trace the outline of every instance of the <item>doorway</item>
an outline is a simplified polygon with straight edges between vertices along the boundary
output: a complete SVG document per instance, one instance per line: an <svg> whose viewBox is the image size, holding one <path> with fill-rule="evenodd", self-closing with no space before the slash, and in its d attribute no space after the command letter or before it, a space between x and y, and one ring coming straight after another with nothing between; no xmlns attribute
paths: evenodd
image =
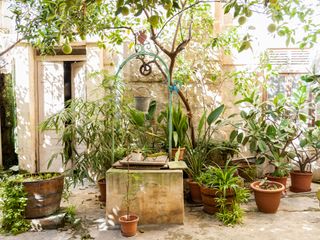
<svg viewBox="0 0 320 240"><path fill-rule="evenodd" d="M14 85L14 81L11 74L0 74L0 121L1 125L0 134L1 137L0 142L0 155L1 153L0 160L0 168L2 164L3 169L7 169L13 166L18 164L18 158L17 154L15 150L16 140L15 132L17 120L16 111L16 107Z"/></svg>
<svg viewBox="0 0 320 240"><path fill-rule="evenodd" d="M40 61L37 63L38 75L38 103L39 115L38 122L40 123L52 115L62 110L66 107L69 100L73 98L86 98L85 89L85 79L86 73L85 62L81 61ZM38 146L39 144L37 168L40 172L56 171L60 172L64 171L61 156L59 156L54 160L48 169L48 164L53 154L63 151L63 147L59 141L60 137L53 129L38 133Z"/></svg>

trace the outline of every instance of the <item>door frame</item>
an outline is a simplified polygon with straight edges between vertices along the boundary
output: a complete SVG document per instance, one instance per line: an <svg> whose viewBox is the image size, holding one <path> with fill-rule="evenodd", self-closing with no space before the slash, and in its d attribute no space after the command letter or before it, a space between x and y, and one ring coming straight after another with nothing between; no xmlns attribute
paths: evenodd
<svg viewBox="0 0 320 240"><path fill-rule="evenodd" d="M35 147L36 145L35 154L35 164L36 172L39 172L40 168L40 133L38 128L40 121L39 97L40 93L39 73L38 64L42 62L56 62L73 61L77 62L78 61L86 62L87 58L86 55L57 55L55 56L35 56L34 67L34 73L35 71L34 77L35 91L36 89L35 96L35 115L36 113L35 120L35 126L36 124L35 132L36 130L35 137ZM0 164L1 166L1 161Z"/></svg>

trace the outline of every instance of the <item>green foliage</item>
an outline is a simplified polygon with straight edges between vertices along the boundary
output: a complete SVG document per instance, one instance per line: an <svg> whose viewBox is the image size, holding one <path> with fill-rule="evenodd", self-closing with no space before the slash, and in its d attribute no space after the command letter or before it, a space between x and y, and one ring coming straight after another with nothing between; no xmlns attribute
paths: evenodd
<svg viewBox="0 0 320 240"><path fill-rule="evenodd" d="M15 97L14 80L10 74L0 74L0 109L1 133L2 155L4 156L3 161L3 165L6 169L18 163L17 155L15 151L15 143L16 135L15 137L16 120L17 122L16 115L16 106Z"/></svg>
<svg viewBox="0 0 320 240"><path fill-rule="evenodd" d="M73 205L71 205L69 206L65 209L66 216L65 217L67 223L74 224L76 220L76 207Z"/></svg>
<svg viewBox="0 0 320 240"><path fill-rule="evenodd" d="M172 109L172 139L173 147L184 147L186 143L186 139L188 127L189 127L188 123L188 119L187 115L183 112L181 107L180 104L177 106L173 106ZM169 118L169 111L168 106L166 110L161 112L158 118L158 123L162 125L161 126L164 131L164 132L167 137L169 134L168 124Z"/></svg>
<svg viewBox="0 0 320 240"><path fill-rule="evenodd" d="M130 214L130 210L132 202L133 201L136 199L136 194L139 192L140 188L141 180L141 176L140 174L132 173L130 171L130 167L128 163L128 165L126 175L126 191L123 197L123 201L122 202L123 206L126 210L126 215L129 216Z"/></svg>
<svg viewBox="0 0 320 240"><path fill-rule="evenodd" d="M187 147L187 153L185 159L186 165L187 163L188 169L185 171L187 172L189 177L192 179L196 180L200 175L204 169L205 164L207 161L207 157L206 159L207 153L206 149L198 145L197 147L193 148Z"/></svg>
<svg viewBox="0 0 320 240"><path fill-rule="evenodd" d="M239 223L241 223L244 213L240 206L241 203L247 202L250 194L247 190L240 186L241 182L241 178L236 175L237 168L234 166L229 166L229 161L224 168L216 167L209 167L206 171L201 173L197 180L201 184L207 187L217 189L216 201L220 211L216 214L217 218L221 221L226 225L233 225ZM234 196L230 203L229 196L233 192Z"/></svg>
<svg viewBox="0 0 320 240"><path fill-rule="evenodd" d="M45 120L40 126L40 130L54 129L61 135L60 140L64 147L63 151L55 153L50 160L49 165L58 156L62 157L63 164L66 166L71 162L73 167L70 171L71 180L75 183L80 182L85 178L93 180L87 169L91 169L97 178L104 177L105 172L113 165L112 152L112 144L115 146L114 160L122 159L127 152L127 146L131 139L128 119L129 114L128 101L123 95L124 88L121 81L110 76L105 72L95 73L92 77L103 79L102 86L104 93L101 98L93 101L86 101L79 99L75 99L68 102L67 108ZM114 142L111 140L114 136Z"/></svg>
<svg viewBox="0 0 320 240"><path fill-rule="evenodd" d="M129 120L131 124L129 125L130 129L129 130L132 136L132 140L133 140L132 144L135 145L135 148L140 149L143 153L150 154L161 151L163 147L160 143L165 142L166 136L162 136L160 127L155 120L156 116L155 117L157 106L156 100L152 100L149 105L148 112L146 113L141 112L135 109L129 109Z"/></svg>
<svg viewBox="0 0 320 240"><path fill-rule="evenodd" d="M24 219L24 215L25 209L27 202L26 193L22 184L17 182L17 178L15 176L11 176L6 178L6 180L2 181L0 187L0 210L2 211L1 222L1 232L6 233L10 233L15 235L27 231L30 227L30 222Z"/></svg>

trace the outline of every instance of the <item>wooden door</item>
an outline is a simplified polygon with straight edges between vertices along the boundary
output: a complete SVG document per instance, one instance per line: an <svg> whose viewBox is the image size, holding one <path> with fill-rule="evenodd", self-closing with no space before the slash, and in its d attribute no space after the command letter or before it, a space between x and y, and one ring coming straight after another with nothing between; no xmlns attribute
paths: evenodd
<svg viewBox="0 0 320 240"><path fill-rule="evenodd" d="M63 62L38 62L38 77L39 97L38 101L39 105L39 123L40 123L52 115L64 109L64 71ZM39 149L38 166L40 171L43 172L55 171L62 172L63 168L62 164L61 157L59 157L53 160L49 169L48 164L53 154L61 151L63 146L59 142L59 135L53 130L47 130L43 132L39 132Z"/></svg>

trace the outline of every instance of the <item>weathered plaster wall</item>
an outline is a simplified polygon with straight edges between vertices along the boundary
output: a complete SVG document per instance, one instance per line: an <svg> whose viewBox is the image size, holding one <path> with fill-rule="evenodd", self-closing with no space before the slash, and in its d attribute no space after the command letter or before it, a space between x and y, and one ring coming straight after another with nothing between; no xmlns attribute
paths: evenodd
<svg viewBox="0 0 320 240"><path fill-rule="evenodd" d="M36 129L35 120L36 116L35 109L35 105L36 101L35 96L34 73L33 65L34 61L33 56L33 52L32 48L22 44L16 48L15 53L14 65L15 71L16 87L15 89L16 93L17 115L17 151L19 160L19 164L20 168L28 171L33 172L36 170Z"/></svg>
<svg viewBox="0 0 320 240"><path fill-rule="evenodd" d="M182 174L182 170L165 170L130 170L130 174L132 174L136 180L134 187L131 186L129 193L130 199L130 212L139 215L139 224L183 224L184 218L183 175ZM110 169L107 173L107 177L106 194L107 198L106 203L106 213L109 221L117 221L119 216L126 214L126 200L127 169ZM135 189L134 193L132 189Z"/></svg>

